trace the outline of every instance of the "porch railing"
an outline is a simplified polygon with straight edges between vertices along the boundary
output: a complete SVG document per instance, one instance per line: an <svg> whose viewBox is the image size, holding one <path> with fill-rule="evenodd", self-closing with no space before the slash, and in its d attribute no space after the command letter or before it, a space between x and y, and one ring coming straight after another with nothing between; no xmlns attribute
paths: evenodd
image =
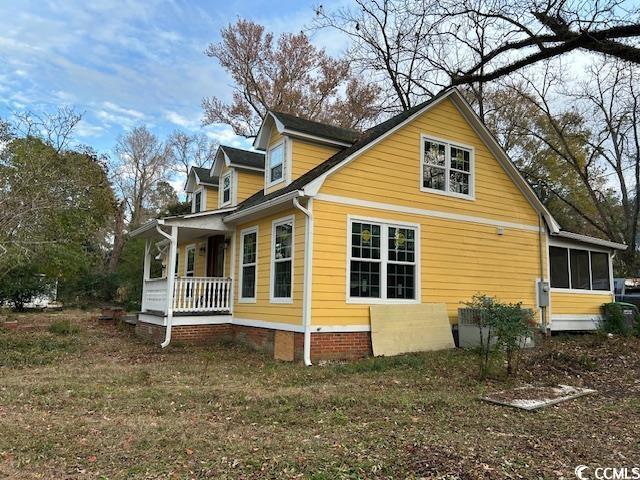
<svg viewBox="0 0 640 480"><path fill-rule="evenodd" d="M231 279L218 277L179 277L175 279L174 298L174 312L225 312L230 310Z"/></svg>
<svg viewBox="0 0 640 480"><path fill-rule="evenodd" d="M231 279L219 277L176 277L174 282L173 303L173 312L229 312L231 305ZM166 313L167 289L167 278L157 278L144 281L142 301L142 311L157 311Z"/></svg>
<svg viewBox="0 0 640 480"><path fill-rule="evenodd" d="M143 287L142 306L142 311L154 311L165 312L166 308L167 288L167 278L155 278L153 279L145 280Z"/></svg>

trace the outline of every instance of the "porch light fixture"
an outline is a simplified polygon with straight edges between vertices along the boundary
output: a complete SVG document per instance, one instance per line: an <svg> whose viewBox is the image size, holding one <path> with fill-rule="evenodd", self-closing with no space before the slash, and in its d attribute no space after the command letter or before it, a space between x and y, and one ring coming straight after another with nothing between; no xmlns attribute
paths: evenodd
<svg viewBox="0 0 640 480"><path fill-rule="evenodd" d="M198 252L199 256L205 256L206 252L206 245L205 243L201 243L199 246L199 248Z"/></svg>

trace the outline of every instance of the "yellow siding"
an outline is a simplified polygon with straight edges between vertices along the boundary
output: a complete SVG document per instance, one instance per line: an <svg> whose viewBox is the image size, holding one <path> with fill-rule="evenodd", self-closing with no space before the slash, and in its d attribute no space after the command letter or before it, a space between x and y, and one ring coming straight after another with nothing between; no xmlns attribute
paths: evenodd
<svg viewBox="0 0 640 480"><path fill-rule="evenodd" d="M257 192L264 189L264 174L261 172L235 169L235 173L237 176L237 200L238 204L245 200Z"/></svg>
<svg viewBox="0 0 640 480"><path fill-rule="evenodd" d="M519 190L450 100L446 99L357 158L338 173L328 177L320 193L323 193L414 207L439 210L533 225L537 225L537 214ZM419 191L421 174L420 137L422 133L454 142L458 142L475 147L475 201Z"/></svg>
<svg viewBox="0 0 640 480"><path fill-rule="evenodd" d="M512 302L522 301L526 307L535 308L536 296L536 279L540 277L539 246L539 236L536 232L507 228L503 235L497 235L495 226L412 215L344 205L316 200L313 205L315 221L314 247L312 324L317 325L365 325L369 323L369 305L346 304L346 284L348 215L358 215L394 221L420 224L421 238L421 290L423 303L446 303L450 320L454 323L461 303L470 300L473 294L480 292L497 296L503 301Z"/></svg>
<svg viewBox="0 0 640 480"><path fill-rule="evenodd" d="M218 208L218 189L211 187L205 187L206 195L206 210L213 210Z"/></svg>
<svg viewBox="0 0 640 480"><path fill-rule="evenodd" d="M302 306L304 254L305 218L298 210L289 210L249 223L238 226L236 233L236 244L234 290L234 316L238 318L295 324L302 324ZM288 216L295 213L294 228L294 252L293 303L289 304L270 304L270 269L272 221ZM239 259L241 255L240 246L240 232L244 229L258 225L258 245L257 294L256 303L238 303Z"/></svg>
<svg viewBox="0 0 640 480"><path fill-rule="evenodd" d="M338 150L337 148L311 143L296 139L292 139L290 143L292 150L292 180L294 180L334 155Z"/></svg>
<svg viewBox="0 0 640 480"><path fill-rule="evenodd" d="M560 314L564 315L569 314L583 315L592 314L601 314L600 308L602 304L613 301L613 296L610 294L594 294L552 291L551 296L551 315Z"/></svg>

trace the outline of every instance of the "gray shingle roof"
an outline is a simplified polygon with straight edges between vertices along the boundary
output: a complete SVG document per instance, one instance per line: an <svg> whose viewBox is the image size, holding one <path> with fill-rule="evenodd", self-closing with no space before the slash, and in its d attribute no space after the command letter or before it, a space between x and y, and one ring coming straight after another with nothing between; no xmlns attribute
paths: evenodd
<svg viewBox="0 0 640 480"><path fill-rule="evenodd" d="M265 195L262 189L238 205L238 207L234 214L280 196L302 188L325 173L348 157L366 146L409 118L417 112L444 96L449 90L447 89L442 91L430 99L415 106L365 131L354 144L338 152L327 160L310 170L293 181L287 186L274 192Z"/></svg>
<svg viewBox="0 0 640 480"><path fill-rule="evenodd" d="M213 185L217 187L219 182L218 176L210 176L210 168L196 167L192 167L192 169L196 174L200 181L207 184Z"/></svg>
<svg viewBox="0 0 640 480"><path fill-rule="evenodd" d="M338 141L345 143L354 143L362 133L359 131L304 119L293 115L274 111L270 111L287 129L320 137Z"/></svg>
<svg viewBox="0 0 640 480"><path fill-rule="evenodd" d="M241 166L252 168L256 168L264 170L265 159L265 155L264 153L240 149L228 146L223 146L219 147L226 153L232 163Z"/></svg>

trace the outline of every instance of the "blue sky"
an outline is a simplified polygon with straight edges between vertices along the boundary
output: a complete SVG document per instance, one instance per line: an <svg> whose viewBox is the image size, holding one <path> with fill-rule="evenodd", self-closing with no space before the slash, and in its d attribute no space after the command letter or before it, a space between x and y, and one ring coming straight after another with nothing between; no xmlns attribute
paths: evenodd
<svg viewBox="0 0 640 480"><path fill-rule="evenodd" d="M111 154L115 141L120 134L135 125L145 124L162 137L177 128L192 132L203 131L220 142L240 146L247 143L233 135L229 127L219 125L201 128L201 98L213 95L228 99L230 80L215 62L203 53L207 45L218 40L220 28L240 16L261 23L274 32L299 31L312 20L314 1L281 0L276 3L262 0L241 1L125 0L38 0L3 0L0 4L0 117L9 117L12 112L29 109L40 112L53 110L60 105L70 105L84 114L83 119L76 132L76 141L93 146L97 151ZM339 54L344 45L329 32L313 36L314 42L332 54Z"/></svg>

